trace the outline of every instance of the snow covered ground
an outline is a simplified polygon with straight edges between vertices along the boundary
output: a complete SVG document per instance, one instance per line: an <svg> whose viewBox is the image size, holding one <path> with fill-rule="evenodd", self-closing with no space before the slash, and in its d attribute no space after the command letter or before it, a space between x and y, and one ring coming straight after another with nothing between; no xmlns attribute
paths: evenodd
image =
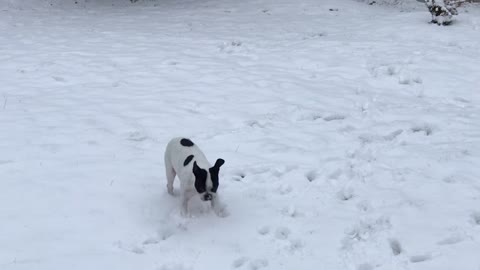
<svg viewBox="0 0 480 270"><path fill-rule="evenodd" d="M182 270L269 269L304 270L443 269L480 270L480 10L473 6L448 28L428 24L429 14L421 8L413 12L400 12L392 7L372 6L353 0L244 0L167 0L120 6L84 4L74 9L16 8L4 4L0 13L0 269L103 269ZM226 218L217 218L207 207L191 205L193 218L185 219L179 216L179 198L167 195L162 153L169 138L186 135L199 145L212 162L220 156L227 161L221 172L220 191L230 214Z"/></svg>

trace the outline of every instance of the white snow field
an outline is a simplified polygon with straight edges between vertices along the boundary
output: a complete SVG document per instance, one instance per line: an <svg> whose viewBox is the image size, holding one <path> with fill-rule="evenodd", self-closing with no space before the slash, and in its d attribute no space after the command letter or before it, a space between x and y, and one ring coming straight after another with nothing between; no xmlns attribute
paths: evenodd
<svg viewBox="0 0 480 270"><path fill-rule="evenodd" d="M131 270L268 270L372 270L377 269L480 270L480 10L476 5L463 10L453 25L444 27L428 24L430 16L423 6L403 12L392 6L377 6L351 0L169 0L120 5L79 4L75 7L19 7L4 1L0 14L0 269L46 270ZM180 217L180 198L167 195L162 155L167 141L176 136L187 136L202 148L211 162L220 157L227 161L221 171L219 191L230 215L220 219L207 206L191 201L191 218Z"/></svg>

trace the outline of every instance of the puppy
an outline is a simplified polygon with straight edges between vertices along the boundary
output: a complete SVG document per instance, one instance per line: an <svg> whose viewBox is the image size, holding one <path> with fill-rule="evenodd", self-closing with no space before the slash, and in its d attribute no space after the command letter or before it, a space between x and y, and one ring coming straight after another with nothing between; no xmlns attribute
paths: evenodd
<svg viewBox="0 0 480 270"><path fill-rule="evenodd" d="M178 176L180 183L180 189L182 200L181 212L184 216L188 214L188 202L193 196L198 195L202 201L210 201L213 210L219 216L225 216L224 209L221 208L217 195L217 191L219 186L219 173L220 167L226 162L222 159L217 159L214 166L210 164L201 150L190 140L186 138L174 138L167 145L165 153L165 164L167 183L167 189L169 194L173 195L173 185L175 176Z"/></svg>

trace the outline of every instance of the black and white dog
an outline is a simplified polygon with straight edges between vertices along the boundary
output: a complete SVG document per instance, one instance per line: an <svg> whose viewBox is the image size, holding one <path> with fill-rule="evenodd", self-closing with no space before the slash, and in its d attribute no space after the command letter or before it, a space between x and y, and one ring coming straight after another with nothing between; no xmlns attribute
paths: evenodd
<svg viewBox="0 0 480 270"><path fill-rule="evenodd" d="M210 164L201 150L189 138L173 138L168 144L165 153L165 164L167 183L167 189L169 194L173 195L173 185L175 176L178 176L180 183L180 189L182 200L182 206L181 211L182 215L188 215L188 203L191 198L197 194L200 196L200 200L205 201L211 201L212 210L219 216L225 216L226 212L221 205L217 196L217 192L219 185L219 173L220 167L226 162L222 159L217 159L214 166Z"/></svg>

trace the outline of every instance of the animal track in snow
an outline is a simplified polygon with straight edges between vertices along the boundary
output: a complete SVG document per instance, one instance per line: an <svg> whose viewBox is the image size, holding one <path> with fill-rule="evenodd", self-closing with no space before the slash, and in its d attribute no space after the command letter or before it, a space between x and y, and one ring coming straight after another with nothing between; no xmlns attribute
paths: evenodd
<svg viewBox="0 0 480 270"><path fill-rule="evenodd" d="M400 243L397 239L391 238L393 239L389 239L389 244L393 254L394 255L396 256L401 254L403 251L403 249Z"/></svg>
<svg viewBox="0 0 480 270"><path fill-rule="evenodd" d="M292 187L291 186L286 184L284 184L280 185L277 189L279 194L284 195L288 194L292 191Z"/></svg>
<svg viewBox="0 0 480 270"><path fill-rule="evenodd" d="M387 141L392 141L396 138L401 134L403 133L403 130L399 129L400 130L396 130L386 135L382 136L375 134L363 134L359 135L359 139L362 143L363 144L375 143Z"/></svg>
<svg viewBox="0 0 480 270"><path fill-rule="evenodd" d="M352 247L353 243L360 241L364 241L368 239L372 235L377 233L377 232L386 230L391 228L391 224L389 219L385 217L379 217L381 218L367 220L365 221L361 221L346 232L346 236L343 241L343 247L348 248Z"/></svg>
<svg viewBox="0 0 480 270"><path fill-rule="evenodd" d="M278 246L282 249L289 252L294 252L304 247L304 241L301 239L290 239L291 233L290 229L286 227L279 227L274 231L273 235L273 239L277 241ZM269 226L264 226L259 229L258 228L258 233L263 236L269 234L271 230Z"/></svg>
<svg viewBox="0 0 480 270"><path fill-rule="evenodd" d="M368 69L368 70L373 77L385 76L394 76L400 74L402 67L395 63L391 64L385 63L379 63L375 64L372 64Z"/></svg>
<svg viewBox="0 0 480 270"><path fill-rule="evenodd" d="M246 257L240 257L233 261L232 266L234 268L239 268L243 266L249 259Z"/></svg>
<svg viewBox="0 0 480 270"><path fill-rule="evenodd" d="M414 83L421 84L423 81L421 77L416 76L412 77L408 76L401 76L399 79L399 84L406 85L412 85Z"/></svg>
<svg viewBox="0 0 480 270"><path fill-rule="evenodd" d="M453 98L453 100L458 102L466 104L470 103L470 101L462 97L457 97Z"/></svg>
<svg viewBox="0 0 480 270"><path fill-rule="evenodd" d="M480 226L480 212L475 212L471 214L471 216L473 224Z"/></svg>
<svg viewBox="0 0 480 270"><path fill-rule="evenodd" d="M403 133L403 130L401 129L397 130L396 130L384 136L383 137L384 140L388 141L392 141L401 134Z"/></svg>
<svg viewBox="0 0 480 270"><path fill-rule="evenodd" d="M454 235L449 237L448 237L436 243L439 245L452 245L463 241L464 239L465 238L459 235Z"/></svg>
<svg viewBox="0 0 480 270"><path fill-rule="evenodd" d="M306 120L311 121L316 121L318 119L322 119L322 114L318 112L310 112L312 113L308 113L300 115L297 119L297 121L302 121Z"/></svg>
<svg viewBox="0 0 480 270"><path fill-rule="evenodd" d="M306 176L306 177L309 182L313 182L317 177L317 173L316 170L312 170L308 172L307 172L305 176Z"/></svg>
<svg viewBox="0 0 480 270"><path fill-rule="evenodd" d="M172 236L174 235L174 231L171 229L166 229L159 232L159 238L162 240L166 240Z"/></svg>
<svg viewBox="0 0 480 270"><path fill-rule="evenodd" d="M286 239L290 236L291 230L286 227L279 227L275 232L275 237L278 239L284 240Z"/></svg>
<svg viewBox="0 0 480 270"><path fill-rule="evenodd" d="M363 212L367 212L371 211L372 207L369 201L363 200L365 201L362 201L357 204L357 208Z"/></svg>
<svg viewBox="0 0 480 270"><path fill-rule="evenodd" d="M261 122L257 120L248 120L250 121L246 121L246 125L248 125L248 126L253 128L257 127L260 128L264 128L268 126L270 124L266 122Z"/></svg>
<svg viewBox="0 0 480 270"><path fill-rule="evenodd" d="M252 261L251 261L249 265L250 269L252 270L256 270L267 267L268 265L268 260L264 259L256 259Z"/></svg>
<svg viewBox="0 0 480 270"><path fill-rule="evenodd" d="M347 201L353 198L354 196L354 190L351 188L344 188L337 192L337 196L340 200L345 201Z"/></svg>
<svg viewBox="0 0 480 270"><path fill-rule="evenodd" d="M270 227L268 226L264 226L258 229L258 233L261 235L267 235L270 231Z"/></svg>
<svg viewBox="0 0 480 270"><path fill-rule="evenodd" d="M386 71L387 75L392 76L398 73L398 68L395 66L388 66L387 70Z"/></svg>
<svg viewBox="0 0 480 270"><path fill-rule="evenodd" d="M138 131L134 131L136 132L131 132L128 136L127 140L138 142L141 142L147 140L149 137L145 135Z"/></svg>
<svg viewBox="0 0 480 270"><path fill-rule="evenodd" d="M224 42L218 46L219 50L228 54L236 53L241 52L246 52L248 51L245 47L243 43L243 42L236 40L231 40L233 41Z"/></svg>
<svg viewBox="0 0 480 270"><path fill-rule="evenodd" d="M412 78L413 82L418 83L416 84L420 84L424 81L423 80L421 77L417 76Z"/></svg>
<svg viewBox="0 0 480 270"><path fill-rule="evenodd" d="M293 252L294 252L298 250L303 248L305 244L304 243L303 241L299 239L294 239L296 240L291 240L289 246L289 248L288 249Z"/></svg>
<svg viewBox="0 0 480 270"><path fill-rule="evenodd" d="M399 84L408 85L412 84L411 83L411 82L410 78L400 78L399 80Z"/></svg>
<svg viewBox="0 0 480 270"><path fill-rule="evenodd" d="M415 133L423 132L426 136L429 136L433 134L433 127L431 125L427 124L422 124L424 125L416 125L411 128L411 131Z"/></svg>
<svg viewBox="0 0 480 270"><path fill-rule="evenodd" d="M216 212L215 212L218 217L225 218L229 216L230 214L229 210L227 209L226 205L221 205L223 206L220 206Z"/></svg>
<svg viewBox="0 0 480 270"><path fill-rule="evenodd" d="M282 212L284 215L294 218L298 216L298 213L296 209L296 208L292 205L288 207L283 209Z"/></svg>
<svg viewBox="0 0 480 270"><path fill-rule="evenodd" d="M312 33L307 35L302 38L302 40L316 39L319 38L326 36L328 34L325 32L319 32L315 33Z"/></svg>
<svg viewBox="0 0 480 270"><path fill-rule="evenodd" d="M149 238L145 240L144 240L142 244L144 245L148 245L157 244L159 243L158 239L154 238L156 237L153 237Z"/></svg>
<svg viewBox="0 0 480 270"><path fill-rule="evenodd" d="M232 179L236 181L242 181L246 176L247 175L243 172L241 171L237 171L235 172L234 173Z"/></svg>
<svg viewBox="0 0 480 270"><path fill-rule="evenodd" d="M430 254L427 254L423 255L415 255L410 257L410 262L415 263L417 263L427 261L432 259L432 256Z"/></svg>
<svg viewBox="0 0 480 270"><path fill-rule="evenodd" d="M323 120L328 121L343 120L347 117L346 116L341 114L333 114L328 116L327 116L323 118Z"/></svg>
<svg viewBox="0 0 480 270"><path fill-rule="evenodd" d="M450 175L445 177L441 180L444 181L445 183L449 183L449 184L457 182L456 178L452 175Z"/></svg>
<svg viewBox="0 0 480 270"><path fill-rule="evenodd" d="M121 241L119 241L115 243L115 247L116 246L120 249L126 251L137 254L144 254L145 252L143 248L137 246L133 246L125 247Z"/></svg>
<svg viewBox="0 0 480 270"><path fill-rule="evenodd" d="M58 82L66 82L66 79L62 77L58 76L52 76L53 79Z"/></svg>

